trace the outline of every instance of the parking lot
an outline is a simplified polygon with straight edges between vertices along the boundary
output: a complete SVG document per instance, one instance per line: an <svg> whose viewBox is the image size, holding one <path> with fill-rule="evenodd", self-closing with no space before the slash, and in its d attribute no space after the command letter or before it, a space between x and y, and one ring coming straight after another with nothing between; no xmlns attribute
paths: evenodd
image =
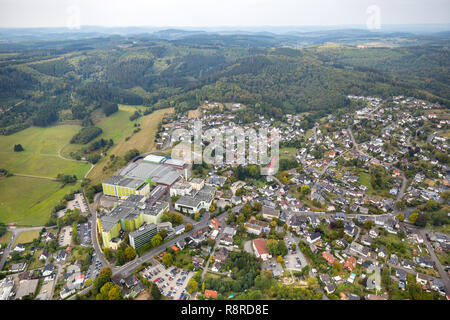
<svg viewBox="0 0 450 320"><path fill-rule="evenodd" d="M175 300L186 300L188 297L186 290L187 283L194 274L194 272L181 269L174 267L165 268L163 264L156 263L155 265L147 267L142 273L143 277L150 281L154 282L158 287L163 295L173 298Z"/></svg>
<svg viewBox="0 0 450 320"><path fill-rule="evenodd" d="M302 254L297 252L289 254L288 254L285 261L286 265L286 269L296 271L300 271L307 265L306 260L302 259Z"/></svg>
<svg viewBox="0 0 450 320"><path fill-rule="evenodd" d="M50 280L48 281L44 281L44 283L43 283L40 291L39 294L41 300L51 300L52 298L51 294L52 295L54 283L54 280Z"/></svg>
<svg viewBox="0 0 450 320"><path fill-rule="evenodd" d="M271 270L274 277L278 277L282 275L283 273L283 268L281 264L275 261L275 259L271 259L264 262L263 261L262 268L264 270Z"/></svg>
<svg viewBox="0 0 450 320"><path fill-rule="evenodd" d="M302 252L297 248L297 249L292 251L291 246L294 242L297 246L297 244L299 240L298 238L292 236L292 234L288 233L284 239L285 242L289 250L289 254L285 257L286 269L294 271L300 271L307 265L307 261Z"/></svg>
<svg viewBox="0 0 450 320"><path fill-rule="evenodd" d="M68 246L71 244L72 236L72 227L68 226L67 226L63 228L62 227L61 233L59 239L59 245L62 246Z"/></svg>
<svg viewBox="0 0 450 320"><path fill-rule="evenodd" d="M77 225L77 229L80 239L80 243L82 246L89 247L91 246L91 223L89 220L88 222L80 225L80 224Z"/></svg>
<svg viewBox="0 0 450 320"><path fill-rule="evenodd" d="M83 213L89 212L88 211L88 206L85 199L82 194L79 193L75 195L74 203L74 207L78 209Z"/></svg>
<svg viewBox="0 0 450 320"><path fill-rule="evenodd" d="M86 273L86 279L90 278L93 280L97 277L100 271L103 266L101 261L97 259L95 252L94 252L92 257L91 259L91 263Z"/></svg>

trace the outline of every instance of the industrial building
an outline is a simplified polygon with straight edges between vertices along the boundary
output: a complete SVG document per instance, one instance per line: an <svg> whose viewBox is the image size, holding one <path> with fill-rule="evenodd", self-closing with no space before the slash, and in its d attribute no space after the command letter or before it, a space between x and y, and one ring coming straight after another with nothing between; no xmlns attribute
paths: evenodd
<svg viewBox="0 0 450 320"><path fill-rule="evenodd" d="M156 224L150 223L151 224L146 224L140 227L139 229L129 233L129 241L131 246L135 249L137 249L150 242L150 241L157 233L157 228Z"/></svg>
<svg viewBox="0 0 450 320"><path fill-rule="evenodd" d="M168 187L173 185L182 178L187 179L190 175L190 165L183 161L155 155L147 155L142 161L132 162L119 171L117 175L111 177L102 184L104 195L113 196L120 198L135 194L145 196L149 193L154 185L160 185Z"/></svg>
<svg viewBox="0 0 450 320"><path fill-rule="evenodd" d="M176 201L175 205L175 209L181 212L192 214L198 213L201 209L209 210L215 195L216 187L202 184L202 188L198 190L194 188L192 189L191 193L182 196Z"/></svg>
<svg viewBox="0 0 450 320"><path fill-rule="evenodd" d="M131 195L124 201L117 206L108 213L98 219L98 225L99 231L102 237L104 247L110 247L114 249L117 245L117 241L111 241L115 238L119 237L121 231L134 231L140 228L144 223L149 224L158 224L161 220L162 213L168 212L169 208L169 203L165 201L161 201L158 197L135 195ZM161 186L157 186L153 189L161 189Z"/></svg>

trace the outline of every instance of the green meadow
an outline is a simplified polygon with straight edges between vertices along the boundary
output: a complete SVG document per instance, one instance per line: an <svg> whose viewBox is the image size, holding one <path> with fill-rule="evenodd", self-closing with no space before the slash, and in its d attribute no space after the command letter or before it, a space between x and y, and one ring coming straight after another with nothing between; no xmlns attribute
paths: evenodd
<svg viewBox="0 0 450 320"><path fill-rule="evenodd" d="M367 187L368 188L367 192L368 194L372 194L374 192L373 188L371 184L371 178L370 174L365 172L361 172L359 175L359 183Z"/></svg>
<svg viewBox="0 0 450 320"><path fill-rule="evenodd" d="M0 168L4 168L14 174L18 174L54 178L60 173L74 174L79 178L83 178L91 164L62 159L58 156L58 152L81 127L77 125L59 125L47 128L31 127L9 136L0 136ZM15 222L19 225L30 226L44 225L50 216L52 209L64 195L75 189L79 189L79 184L62 188L59 182L44 179L16 176L0 179L0 221L7 223ZM13 152L14 144L21 144L25 151L21 152Z"/></svg>
<svg viewBox="0 0 450 320"><path fill-rule="evenodd" d="M22 226L38 226L43 225L47 222L53 208L63 197L67 193L80 188L80 184L70 185L62 188L59 182L35 178L14 176L0 179L0 222L9 223L14 222Z"/></svg>
<svg viewBox="0 0 450 320"><path fill-rule="evenodd" d="M280 148L279 153L280 160L282 159L295 160L298 150L295 148L290 147L286 147L284 148Z"/></svg>
<svg viewBox="0 0 450 320"><path fill-rule="evenodd" d="M104 116L101 110L94 111L93 118L95 125L103 130L102 134L95 139L99 139L102 138L107 140L112 139L116 145L122 139L132 134L135 122L139 123L143 118L142 116L134 121L129 120L130 116L137 110L143 110L144 107L136 106L119 105L119 111L107 117ZM66 158L70 158L70 153L77 151L87 145L73 144L67 144L60 153Z"/></svg>
<svg viewBox="0 0 450 320"><path fill-rule="evenodd" d="M67 143L68 143L73 135L78 132L81 127L77 125L61 125L45 128L31 127L9 136L0 136L0 168L4 168L14 174L21 174L55 178L58 173L75 174L78 178L82 178L89 169L90 164L66 160L58 157L58 151ZM24 149L24 152L14 152L13 148L15 144L21 144Z"/></svg>
<svg viewBox="0 0 450 320"><path fill-rule="evenodd" d="M8 245L8 244L11 240L12 236L12 232L11 231L7 231L4 235L0 237L0 244L1 248L3 248Z"/></svg>

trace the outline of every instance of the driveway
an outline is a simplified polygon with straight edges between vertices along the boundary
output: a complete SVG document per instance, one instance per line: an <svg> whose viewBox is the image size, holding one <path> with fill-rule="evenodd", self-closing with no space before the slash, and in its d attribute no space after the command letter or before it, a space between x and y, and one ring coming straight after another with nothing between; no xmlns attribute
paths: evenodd
<svg viewBox="0 0 450 320"><path fill-rule="evenodd" d="M244 243L244 250L249 253L252 254L253 254L252 241L250 240L245 242Z"/></svg>
<svg viewBox="0 0 450 320"><path fill-rule="evenodd" d="M376 290L381 290L381 281L380 268L378 267L374 267L375 272L374 273L374 274L369 277L368 280L374 280L374 283Z"/></svg>

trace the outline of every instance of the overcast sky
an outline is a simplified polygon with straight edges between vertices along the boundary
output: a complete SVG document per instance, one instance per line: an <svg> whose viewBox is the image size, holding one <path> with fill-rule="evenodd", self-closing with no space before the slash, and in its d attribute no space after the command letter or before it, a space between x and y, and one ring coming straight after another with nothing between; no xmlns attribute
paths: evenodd
<svg viewBox="0 0 450 320"><path fill-rule="evenodd" d="M385 24L407 24L450 23L450 0L283 0L0 0L0 27L61 27L79 25L112 26L153 26L162 27L166 26L221 27L254 26L293 26L365 25L370 21Z"/></svg>

